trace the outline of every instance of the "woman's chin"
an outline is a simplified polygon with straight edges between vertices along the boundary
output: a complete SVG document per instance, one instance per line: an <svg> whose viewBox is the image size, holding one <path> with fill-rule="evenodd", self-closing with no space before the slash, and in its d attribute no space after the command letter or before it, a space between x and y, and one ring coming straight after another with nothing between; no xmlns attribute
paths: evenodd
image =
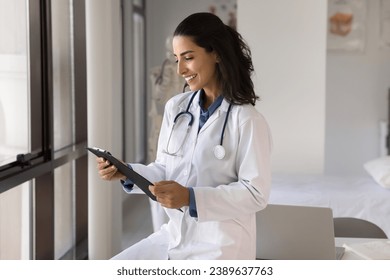
<svg viewBox="0 0 390 280"><path fill-rule="evenodd" d="M194 85L188 85L188 87L189 87L191 91L196 91L200 90L200 88Z"/></svg>

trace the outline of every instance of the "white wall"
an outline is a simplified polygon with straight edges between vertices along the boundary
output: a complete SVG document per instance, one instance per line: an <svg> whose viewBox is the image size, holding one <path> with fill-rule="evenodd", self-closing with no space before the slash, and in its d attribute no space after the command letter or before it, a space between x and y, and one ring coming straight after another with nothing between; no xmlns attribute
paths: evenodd
<svg viewBox="0 0 390 280"><path fill-rule="evenodd" d="M326 85L327 89L326 100L326 145L325 170L327 174L346 175L366 174L363 168L365 162L380 155L379 120L387 120L388 109L388 91L390 87L390 47L380 48L380 0L367 0L365 51L361 52L328 51L327 56L327 76Z"/></svg>
<svg viewBox="0 0 390 280"><path fill-rule="evenodd" d="M326 54L325 50L326 10L327 5L325 0L320 1L302 0L293 1L275 0L271 1L263 0L254 1L248 0L238 0L238 30L248 42L252 50L253 60L256 75L254 79L257 94L262 98L257 107L265 116L268 120L273 134L274 143L273 160L273 173L322 173L324 166L325 112L325 68Z"/></svg>

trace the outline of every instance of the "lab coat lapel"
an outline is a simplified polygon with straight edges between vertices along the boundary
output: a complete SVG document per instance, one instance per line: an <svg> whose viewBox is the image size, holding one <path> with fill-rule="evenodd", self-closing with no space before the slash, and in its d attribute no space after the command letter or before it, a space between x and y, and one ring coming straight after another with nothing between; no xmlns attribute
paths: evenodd
<svg viewBox="0 0 390 280"><path fill-rule="evenodd" d="M229 105L229 103L224 99L222 103L218 109L212 114L203 126L201 130L200 129L199 134L206 130L206 129L218 119L222 116L225 116L224 112L225 113L227 112Z"/></svg>

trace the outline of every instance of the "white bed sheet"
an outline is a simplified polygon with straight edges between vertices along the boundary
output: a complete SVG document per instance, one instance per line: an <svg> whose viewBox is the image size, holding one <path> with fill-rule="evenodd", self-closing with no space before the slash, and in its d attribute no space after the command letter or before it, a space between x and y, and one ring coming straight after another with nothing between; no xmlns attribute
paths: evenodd
<svg viewBox="0 0 390 280"><path fill-rule="evenodd" d="M378 225L384 230L388 237L390 237L390 190L383 188L373 180L371 176L363 177L335 177L315 175L274 175L272 181L271 193L269 203L274 204L300 205L329 207L332 209L334 217L352 217L361 218L372 222Z"/></svg>

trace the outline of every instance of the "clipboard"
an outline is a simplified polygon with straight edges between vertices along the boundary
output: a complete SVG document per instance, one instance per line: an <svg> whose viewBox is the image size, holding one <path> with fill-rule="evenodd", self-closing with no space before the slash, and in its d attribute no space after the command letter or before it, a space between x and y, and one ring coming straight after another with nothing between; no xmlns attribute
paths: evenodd
<svg viewBox="0 0 390 280"><path fill-rule="evenodd" d="M97 157L101 157L107 160L112 164L124 175L129 179L136 185L147 195L153 200L156 201L156 197L150 192L149 187L150 185L154 185L151 182L132 169L130 168L121 161L111 155L111 153L105 150L99 148L93 147L92 148L88 148L86 149L97 156Z"/></svg>

